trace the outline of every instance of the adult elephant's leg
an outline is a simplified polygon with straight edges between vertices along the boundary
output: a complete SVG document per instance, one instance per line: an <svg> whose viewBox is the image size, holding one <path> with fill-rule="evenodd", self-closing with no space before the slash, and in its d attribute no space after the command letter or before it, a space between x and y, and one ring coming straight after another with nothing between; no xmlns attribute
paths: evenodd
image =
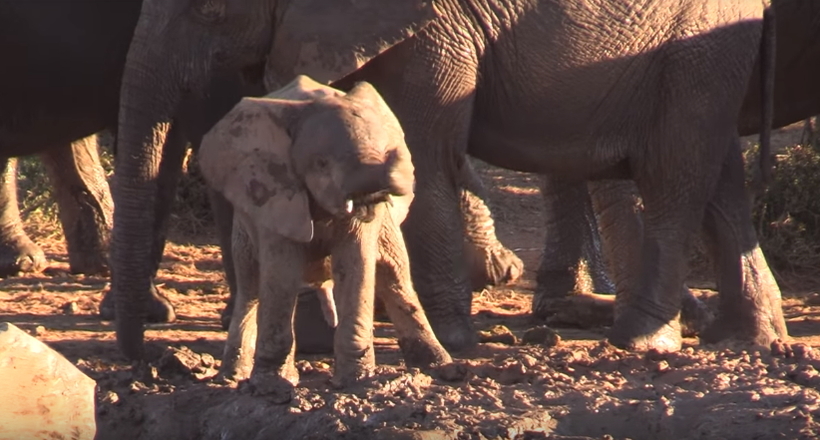
<svg viewBox="0 0 820 440"><path fill-rule="evenodd" d="M637 188L632 180L608 180L604 181L592 181L587 184L593 209L596 212L601 235L601 249L608 266L608 272L612 274L617 294L625 294L638 283L636 279L640 272L640 253L643 240L644 227L641 215L641 203Z"/></svg>
<svg viewBox="0 0 820 440"><path fill-rule="evenodd" d="M175 196L185 154L186 140L178 124L173 124L166 138L160 165L155 202L151 253L148 260L143 263L148 265L151 276L150 290L144 297L145 304L140 305L143 309L143 319L147 322L172 322L176 318L174 310L170 303L158 290L153 282L162 258L167 235L168 221ZM107 292L100 305L100 317L105 320L111 320L115 318L115 306L113 288Z"/></svg>
<svg viewBox="0 0 820 440"><path fill-rule="evenodd" d="M588 186L593 208L597 215L601 236L601 249L608 266L608 273L612 274L617 292L625 292L636 283L634 278L639 272L637 265L640 260L639 254L643 241L642 207L637 188L632 180L589 181ZM684 284L681 288L682 307L681 312L681 322L684 336L696 336L711 323L713 316L708 307L694 295ZM599 302L599 308L604 306Z"/></svg>
<svg viewBox="0 0 820 440"><path fill-rule="evenodd" d="M640 350L656 349L662 351L675 351L680 349L682 338L680 319L681 303L681 289L687 269L688 244L701 221L708 198L716 183L719 167L712 164L714 160L710 155L721 154L720 147L708 152L699 146L728 144L735 134L730 132L720 136L720 130L729 131L722 127L707 127L702 129L703 139L695 132L680 145L673 145L674 140L667 137L668 145L658 145L641 159L636 167L636 182L645 207L643 218L643 237L639 255L630 255L625 267L628 285L618 292L616 299L615 320L609 336L610 342L619 347ZM658 161L661 157L668 163L678 163L677 169L666 167L663 172L655 172L663 166Z"/></svg>
<svg viewBox="0 0 820 440"><path fill-rule="evenodd" d="M438 47L440 43L415 40L410 49L419 53L430 52L430 56L413 56L411 63L403 64L403 75L392 75L394 83L387 87L377 87L402 123L415 168L416 184L415 197L402 228L406 239L414 283L422 305L438 339L450 350L464 349L477 343L477 335L471 320L472 290L469 281L464 253L464 233L457 174L464 156L468 139L475 85L475 70L468 67L455 68L449 60L449 56L441 51L427 51L424 45L429 44ZM471 49L463 53L476 53Z"/></svg>
<svg viewBox="0 0 820 440"><path fill-rule="evenodd" d="M718 319L701 335L704 342L714 342L728 338L752 342L767 346L778 338L786 339L788 335L781 304L781 293L761 251L751 220L751 211L744 187L744 172L739 143L735 143L723 167L718 187L706 210L704 229L715 261L718 280L719 302Z"/></svg>
<svg viewBox="0 0 820 440"><path fill-rule="evenodd" d="M607 274L602 254L598 227L585 182L565 182L542 175L542 194L545 210L546 241L537 277L537 288L533 298L532 311L535 316L564 324L587 326L604 325L611 323L611 304L602 311L598 303L607 299L593 293L614 293L614 288Z"/></svg>
<svg viewBox="0 0 820 440"><path fill-rule="evenodd" d="M19 272L34 272L42 270L46 266L47 261L41 248L30 240L23 228L18 205L17 192L17 161L13 158L0 158L0 277L13 275Z"/></svg>
<svg viewBox="0 0 820 440"><path fill-rule="evenodd" d="M59 216L66 239L71 272L92 275L108 273L108 249L113 216L113 204L107 180L99 158L97 136L93 135L68 145L53 148L41 154L41 159L49 175L59 208Z"/></svg>
<svg viewBox="0 0 820 440"><path fill-rule="evenodd" d="M506 247L498 240L493 217L487 203L488 197L480 179L469 160L465 160L461 172L461 211L466 235L465 252L468 261L471 283L473 291L480 290L487 286L498 286L514 282L523 274L524 265L521 259L512 251Z"/></svg>

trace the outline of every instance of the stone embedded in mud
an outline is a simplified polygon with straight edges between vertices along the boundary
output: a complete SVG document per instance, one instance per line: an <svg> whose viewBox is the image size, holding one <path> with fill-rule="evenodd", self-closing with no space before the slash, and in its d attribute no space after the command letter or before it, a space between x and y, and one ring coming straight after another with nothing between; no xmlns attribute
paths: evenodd
<svg viewBox="0 0 820 440"><path fill-rule="evenodd" d="M10 323L0 323L0 387L3 397L0 401L0 439L56 438L93 439L96 433L95 408L95 381L84 374L60 354Z"/></svg>
<svg viewBox="0 0 820 440"><path fill-rule="evenodd" d="M176 375L191 376L196 379L201 379L208 376L212 372L215 362L213 358L209 353L200 354L193 351L186 347L175 348L168 346L165 351L157 363L160 371L164 375Z"/></svg>
<svg viewBox="0 0 820 440"><path fill-rule="evenodd" d="M560 336L552 329L546 326L537 326L526 331L523 336L523 343L528 344L535 345L539 344L548 347L553 347L559 345L561 341Z"/></svg>
<svg viewBox="0 0 820 440"><path fill-rule="evenodd" d="M519 342L516 337L506 326L500 325L496 325L485 331L479 331L479 338L481 343L499 343L507 345L515 345Z"/></svg>

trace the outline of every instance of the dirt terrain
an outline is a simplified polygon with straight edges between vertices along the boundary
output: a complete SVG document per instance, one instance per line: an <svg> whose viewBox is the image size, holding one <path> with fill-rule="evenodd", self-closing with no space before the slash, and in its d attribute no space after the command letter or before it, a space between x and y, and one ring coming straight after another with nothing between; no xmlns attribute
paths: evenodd
<svg viewBox="0 0 820 440"><path fill-rule="evenodd" d="M482 331L500 325L512 331L457 356L459 364L431 372L405 369L389 323L378 323L376 334L378 372L369 382L340 391L329 386L332 357L300 356L302 382L292 403L279 406L245 393L244 387L222 385L211 380L217 369L225 334L219 327L219 313L227 295L214 237L172 237L157 281L176 307L178 321L147 329L152 367L135 377L117 349L112 326L95 318L107 279L69 275L63 239L50 225L28 225L53 262L44 273L0 280L0 320L13 323L53 346L98 383L98 439L318 439L322 438L379 439L548 439L553 438L710 439L806 439L820 437L820 280L795 290L784 285L784 304L793 341L771 347L731 346L705 347L688 338L682 352L674 354L637 354L618 350L603 342L606 329L554 328L561 341L527 315L543 239L540 196L534 176L479 166L491 192L500 238L526 261L527 275L515 285L476 293L473 305L475 322ZM691 279L698 295L712 297L714 284L702 277ZM792 141L795 131L781 131L778 136Z"/></svg>

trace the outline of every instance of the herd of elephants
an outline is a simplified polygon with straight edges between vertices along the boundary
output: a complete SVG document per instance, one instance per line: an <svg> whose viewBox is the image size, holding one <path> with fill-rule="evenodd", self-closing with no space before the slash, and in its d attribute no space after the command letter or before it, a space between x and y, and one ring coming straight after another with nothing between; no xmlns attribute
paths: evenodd
<svg viewBox="0 0 820 440"><path fill-rule="evenodd" d="M769 131L820 114L820 2L813 0L175 0L64 0L0 2L0 157L4 158L0 192L0 273L41 269L46 258L23 230L17 205L14 157L39 153L55 189L73 272L111 275L111 287L99 308L103 319L115 319L118 347L133 361L144 359L144 323L173 321L174 309L153 284L163 252L173 199L188 144L198 151L215 218L231 297L221 320L229 335L223 368L254 379L262 393L294 381L292 324L297 292L305 280L316 284L325 320L338 325L334 345L338 363L335 377L355 376L372 363L373 290L395 324L407 362L438 365L478 341L469 310L474 289L516 280L524 270L521 260L497 240L486 196L467 156L507 169L542 175L547 237L531 311L538 316L553 314L556 301L582 292L615 292L609 342L624 349L673 351L681 348L682 321L693 322L702 341L742 340L764 345L788 337L778 287L760 250L752 223L740 141L742 135L761 133L760 180L765 183L770 172ZM709 315L684 285L691 238L701 232L715 266L719 295L718 311ZM106 129L115 135L111 195L93 135ZM257 352L242 347L257 331L249 322L255 298L259 298ZM305 266L305 277L284 269Z"/></svg>

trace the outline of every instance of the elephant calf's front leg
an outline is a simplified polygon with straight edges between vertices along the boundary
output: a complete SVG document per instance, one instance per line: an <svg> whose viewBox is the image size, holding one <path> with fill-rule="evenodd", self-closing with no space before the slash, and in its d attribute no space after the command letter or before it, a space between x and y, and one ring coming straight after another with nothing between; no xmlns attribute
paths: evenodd
<svg viewBox="0 0 820 440"><path fill-rule="evenodd" d="M331 257L334 285L334 295L338 309L339 321L334 337L335 363L333 381L336 386L344 386L370 375L375 366L375 357L373 349L373 321L375 289L376 255L378 248L378 235L382 219L378 215L368 224L354 218L346 224L340 224L337 232L340 238L333 247Z"/></svg>
<svg viewBox="0 0 820 440"><path fill-rule="evenodd" d="M380 299L384 302L386 310L399 335L398 342L407 365L414 367L425 368L452 362L451 357L435 336L413 287L409 266L409 260L400 228L394 222L392 218L386 217L379 239L380 259L376 269L377 290Z"/></svg>
<svg viewBox="0 0 820 440"><path fill-rule="evenodd" d="M283 238L260 242L260 278L259 301L257 317L257 337L255 358L250 380L254 393L271 397L276 403L285 403L291 399L293 387L298 383L299 376L294 363L295 343L293 325L296 297L302 285L305 262L305 251L302 245Z"/></svg>
<svg viewBox="0 0 820 440"><path fill-rule="evenodd" d="M257 312L260 276L257 250L246 230L238 223L233 228L231 244L232 257L238 277L228 335L223 355L220 376L234 380L241 380L249 378L252 370L255 353L257 334Z"/></svg>

